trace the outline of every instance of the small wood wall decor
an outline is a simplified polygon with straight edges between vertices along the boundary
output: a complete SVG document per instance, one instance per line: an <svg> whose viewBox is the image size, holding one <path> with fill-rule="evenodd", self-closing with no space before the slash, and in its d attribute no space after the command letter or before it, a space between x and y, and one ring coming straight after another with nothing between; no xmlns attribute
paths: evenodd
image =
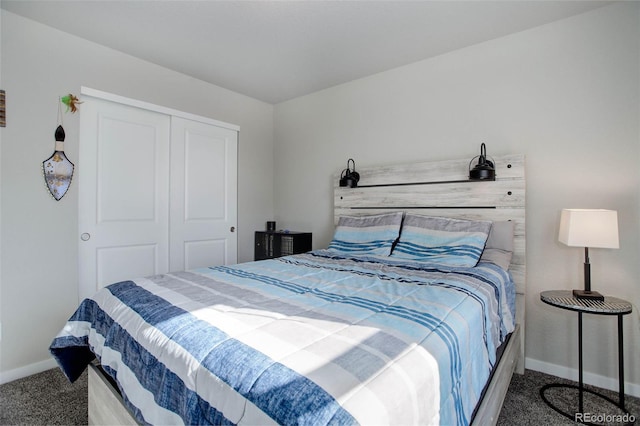
<svg viewBox="0 0 640 426"><path fill-rule="evenodd" d="M64 149L65 132L62 123L62 115L60 103L58 105L58 118L59 124L55 131L55 149L52 155L42 163L45 182L50 193L56 201L59 201L67 192L71 184L75 165L65 156ZM60 99L60 102L65 104L74 114L77 110L76 104L81 103L75 96L70 94Z"/></svg>
<svg viewBox="0 0 640 426"><path fill-rule="evenodd" d="M0 127L6 127L6 109L5 96L5 92L4 90L0 90Z"/></svg>

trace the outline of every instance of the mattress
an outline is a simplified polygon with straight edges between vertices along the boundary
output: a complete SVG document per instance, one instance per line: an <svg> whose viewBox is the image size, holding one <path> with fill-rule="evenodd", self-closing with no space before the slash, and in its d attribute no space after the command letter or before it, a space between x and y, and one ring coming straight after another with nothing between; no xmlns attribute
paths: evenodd
<svg viewBox="0 0 640 426"><path fill-rule="evenodd" d="M515 293L510 274L492 263L481 262L474 268L447 267L375 256L347 256L324 249L309 253L256 262L171 273L112 284L82 302L49 348L70 381L75 380L95 357L118 385L126 405L141 424L468 424L496 359L496 349L514 328Z"/></svg>

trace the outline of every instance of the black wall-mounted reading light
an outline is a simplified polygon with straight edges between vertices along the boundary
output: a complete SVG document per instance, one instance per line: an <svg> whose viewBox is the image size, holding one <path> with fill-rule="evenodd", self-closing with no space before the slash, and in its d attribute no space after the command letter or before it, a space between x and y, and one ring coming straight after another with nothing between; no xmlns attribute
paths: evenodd
<svg viewBox="0 0 640 426"><path fill-rule="evenodd" d="M469 180L495 180L495 169L494 162L488 159L486 153L486 147L483 142L481 145L481 151L480 155L473 158L472 159L469 164ZM477 165L471 169L471 163L472 163L477 157L478 161Z"/></svg>
<svg viewBox="0 0 640 426"><path fill-rule="evenodd" d="M342 171L341 176L339 182L339 187L348 187L352 188L356 187L360 177L359 173L355 171L355 163L353 159L349 159L347 162L347 168ZM353 170L350 169L350 162L353 166Z"/></svg>

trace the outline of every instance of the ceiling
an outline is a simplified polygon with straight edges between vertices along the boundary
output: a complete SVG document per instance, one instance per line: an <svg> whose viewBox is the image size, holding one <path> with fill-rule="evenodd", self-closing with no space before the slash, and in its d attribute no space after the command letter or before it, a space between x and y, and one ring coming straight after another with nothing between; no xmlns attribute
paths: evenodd
<svg viewBox="0 0 640 426"><path fill-rule="evenodd" d="M94 42L268 103L276 103L414 62L585 12L612 3L608 1L501 0L443 1L181 1L136 0L116 1L0 0L3 9Z"/></svg>

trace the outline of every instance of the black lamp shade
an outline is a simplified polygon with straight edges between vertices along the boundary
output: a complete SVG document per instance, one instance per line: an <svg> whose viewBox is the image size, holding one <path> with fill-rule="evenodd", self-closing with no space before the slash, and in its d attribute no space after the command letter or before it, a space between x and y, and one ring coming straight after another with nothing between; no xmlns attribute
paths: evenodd
<svg viewBox="0 0 640 426"><path fill-rule="evenodd" d="M492 166L485 164L477 164L470 172L469 178L472 180L495 180L495 170Z"/></svg>
<svg viewBox="0 0 640 426"><path fill-rule="evenodd" d="M486 147L483 142L481 145L481 152L480 156L475 157L471 160L470 165L478 157L478 162L473 168L469 170L469 180L495 180L495 170L494 163L487 159L486 152Z"/></svg>

